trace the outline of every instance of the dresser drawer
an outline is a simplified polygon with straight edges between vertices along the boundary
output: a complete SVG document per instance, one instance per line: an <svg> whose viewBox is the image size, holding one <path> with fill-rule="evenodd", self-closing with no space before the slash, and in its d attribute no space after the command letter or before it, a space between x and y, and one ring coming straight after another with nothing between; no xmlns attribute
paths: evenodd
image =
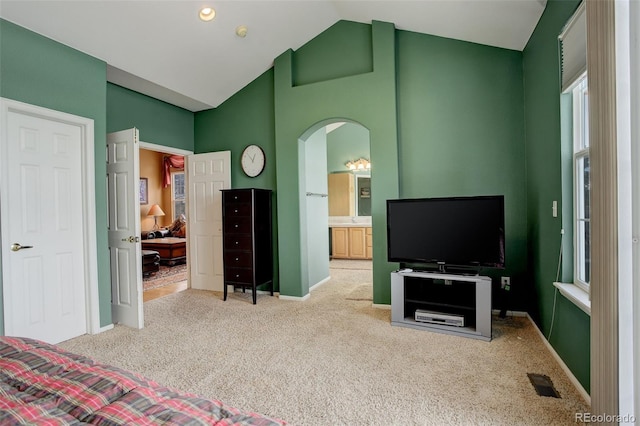
<svg viewBox="0 0 640 426"><path fill-rule="evenodd" d="M225 273L224 278L225 282L234 283L249 284L253 284L253 274L251 268L239 268L225 267Z"/></svg>
<svg viewBox="0 0 640 426"><path fill-rule="evenodd" d="M247 203L227 203L224 208L224 212L225 218L231 218L239 216L251 216L251 204Z"/></svg>
<svg viewBox="0 0 640 426"><path fill-rule="evenodd" d="M246 250L251 251L253 247L251 235L236 235L232 234L230 235L225 235L224 240L224 250Z"/></svg>
<svg viewBox="0 0 640 426"><path fill-rule="evenodd" d="M233 191L232 193L228 192L224 193L224 199L225 203L229 203L230 204L236 202L252 203L252 192L248 190L243 191L239 191Z"/></svg>
<svg viewBox="0 0 640 426"><path fill-rule="evenodd" d="M225 266L230 267L252 267L252 263L253 259L251 252L231 251L226 251L224 258Z"/></svg>
<svg viewBox="0 0 640 426"><path fill-rule="evenodd" d="M250 217L226 217L224 223L224 232L227 234L247 234L251 233L251 222Z"/></svg>

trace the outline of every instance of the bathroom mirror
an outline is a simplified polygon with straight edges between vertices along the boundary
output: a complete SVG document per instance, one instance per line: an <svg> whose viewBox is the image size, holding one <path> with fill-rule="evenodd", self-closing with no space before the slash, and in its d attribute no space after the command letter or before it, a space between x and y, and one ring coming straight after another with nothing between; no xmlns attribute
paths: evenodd
<svg viewBox="0 0 640 426"><path fill-rule="evenodd" d="M371 179L370 174L366 175L355 175L355 211L357 216L371 216Z"/></svg>

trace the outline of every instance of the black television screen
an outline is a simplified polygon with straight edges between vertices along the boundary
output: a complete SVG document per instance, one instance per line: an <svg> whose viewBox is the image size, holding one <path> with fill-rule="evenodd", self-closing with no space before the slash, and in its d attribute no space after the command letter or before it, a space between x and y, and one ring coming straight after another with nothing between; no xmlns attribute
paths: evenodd
<svg viewBox="0 0 640 426"><path fill-rule="evenodd" d="M504 196L475 196L469 197L431 198L387 200L387 215L388 261L393 262L420 263L474 267L482 267L505 268L504 247Z"/></svg>

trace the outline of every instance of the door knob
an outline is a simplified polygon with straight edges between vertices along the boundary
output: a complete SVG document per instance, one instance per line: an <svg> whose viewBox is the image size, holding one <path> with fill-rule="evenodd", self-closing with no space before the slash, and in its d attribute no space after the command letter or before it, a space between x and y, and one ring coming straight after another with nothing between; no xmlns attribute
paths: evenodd
<svg viewBox="0 0 640 426"><path fill-rule="evenodd" d="M140 240L140 238L138 237L131 236L127 238L123 238L122 241L127 242L133 243L135 242L139 242Z"/></svg>
<svg viewBox="0 0 640 426"><path fill-rule="evenodd" d="M22 249L26 249L33 248L33 246L22 246L21 244L17 243L13 243L11 246L11 250L16 252Z"/></svg>

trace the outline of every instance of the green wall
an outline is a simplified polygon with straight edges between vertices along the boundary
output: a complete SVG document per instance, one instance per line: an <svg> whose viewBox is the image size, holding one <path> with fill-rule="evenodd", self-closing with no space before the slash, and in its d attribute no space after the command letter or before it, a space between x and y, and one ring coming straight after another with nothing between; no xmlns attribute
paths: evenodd
<svg viewBox="0 0 640 426"><path fill-rule="evenodd" d="M95 185L99 297L100 305L100 326L111 325L111 294L107 226L106 191L104 176L106 176L106 66L104 62L34 33L0 18L0 96L11 99L76 115L94 119L95 152ZM3 315L0 315L0 323L3 329Z"/></svg>
<svg viewBox="0 0 640 426"><path fill-rule="evenodd" d="M233 188L253 187L276 190L274 102L273 69L269 69L217 108L196 113L194 122L195 128L195 153L199 153L231 150L231 184ZM266 163L263 172L255 178L249 178L242 171L240 160L243 149L250 144L258 144L265 151ZM279 291L277 241L278 220L277 209L277 193L274 192L272 203L273 207L274 257L274 290Z"/></svg>
<svg viewBox="0 0 640 426"><path fill-rule="evenodd" d="M274 60L274 73L278 208L279 219L288 227L279 226L280 293L290 296L302 297L308 294L307 259L300 255L303 251L301 244L306 238L300 224L300 199L298 191L299 170L297 166L299 139L303 140L320 127L334 121L354 121L370 129L371 162L376 165L376 159L385 159L385 166L377 168L372 177L372 220L374 244L373 251L373 301L377 304L388 304L390 300L389 273L395 266L386 262L386 199L398 196L396 91L395 66L395 29L392 24L374 21L367 31L363 31L363 24L338 23L313 40L313 50L323 57L336 50L341 50L343 46L335 41L362 37L370 32L372 60L372 69L353 76L351 69L367 69L364 67L347 65L363 57L342 51L346 64L331 64L331 79L302 85L295 85L294 74L300 80L301 67L296 65L300 57L307 57L313 53L304 47L298 52L286 51ZM367 43L352 43L356 46Z"/></svg>
<svg viewBox="0 0 640 426"><path fill-rule="evenodd" d="M369 131L363 126L353 123L346 123L327 134L327 169L329 173L336 172L343 172L348 170L345 165L346 161L362 158L370 159L370 148Z"/></svg>
<svg viewBox="0 0 640 426"><path fill-rule="evenodd" d="M557 34L579 2L551 0L524 53L397 30L391 24L378 22L369 25L340 21L295 52L289 50L275 59L275 65L216 109L194 114L106 82L105 63L0 19L0 96L95 119L98 262L101 326L111 322L105 186L101 183L106 173L105 133L135 126L140 129L142 141L200 152L232 150L232 186L275 189L276 264L283 267L279 273L281 293L301 297L309 287L300 280L307 268L301 256L297 187L298 141L332 121L352 121L366 126L371 137L374 239L374 303L390 303L388 273L395 265L386 263L385 203L388 198L502 193L506 196L507 270L488 274L513 276L512 293L494 293L494 307L531 311L546 336L550 330L561 223L549 213L552 200L571 204L563 188L561 160ZM558 297L551 343L585 388L589 390L589 318L563 297ZM254 142L264 148L268 161L264 172L254 180L243 175L238 161L243 147Z"/></svg>
<svg viewBox="0 0 640 426"><path fill-rule="evenodd" d="M95 143L95 186L100 326L111 325L111 292L107 224L107 196L104 181L106 174L106 133L136 126L139 130L142 141L193 151L194 141L194 114L185 110L106 82L106 64L102 61L87 55L4 20L0 19L0 96L15 100L93 119ZM0 333L4 330L2 307L0 303Z"/></svg>
<svg viewBox="0 0 640 426"><path fill-rule="evenodd" d="M529 273L532 284L531 303L528 310L544 334L549 337L553 315L555 287L551 284L556 280L561 239L562 217L566 217L563 210L570 210L572 202L571 193L563 182L563 172L566 180L567 174L563 169L561 152L567 149L561 145L561 111L559 61L557 37L565 23L577 8L579 1L559 0L549 0L544 13L523 53L525 98L527 192L528 253ZM553 331L549 339L551 344L586 390L590 390L590 318L562 295L557 295ZM556 218L552 218L551 207L554 200L558 201L561 214ZM571 239L565 239L564 257L571 259L573 254L565 249L571 246ZM572 281L572 277L565 272L561 278Z"/></svg>
<svg viewBox="0 0 640 426"><path fill-rule="evenodd" d="M482 274L494 278L494 309L524 310L528 293L526 275L526 199L522 62L521 52L497 48L405 31L398 31L398 107L401 196L406 198L484 195L505 195L506 270L483 270ZM512 277L511 292L503 292L497 284L501 275Z"/></svg>
<svg viewBox="0 0 640 426"><path fill-rule="evenodd" d="M114 132L135 127L139 129L139 136L141 141L190 151L194 151L194 113L111 83L107 83L107 132Z"/></svg>
<svg viewBox="0 0 640 426"><path fill-rule="evenodd" d="M252 187L270 189L275 190L275 140L274 107L273 70L271 68L215 109L195 113L195 153L231 150L232 184L233 188ZM257 144L265 151L266 161L264 170L260 175L254 178L249 178L242 171L240 161L242 150L249 144Z"/></svg>
<svg viewBox="0 0 640 426"><path fill-rule="evenodd" d="M374 303L390 303L388 271L396 265L386 263L386 198L489 194L504 194L506 198L507 267L505 271L483 271L492 276L507 274L513 277L512 293L495 292L494 307L524 310L530 293L527 279L527 236L522 53L393 29L391 24L377 23L370 25L341 21L296 51L286 52L275 60L274 74L262 76L215 110L196 114L196 151L228 149L239 151L248 143L246 133L263 135L262 144L277 155L277 180L271 176L261 184L278 190L280 229L279 238L280 256L287 259L287 269L279 274L285 294L304 296L306 287L298 283L305 270L304 260L300 258L297 192L297 140L322 125L343 119L364 125L371 137L374 238ZM267 120L275 124L275 135ZM255 121L257 129L249 127Z"/></svg>
<svg viewBox="0 0 640 426"><path fill-rule="evenodd" d="M293 86L301 86L340 78L368 73L373 70L373 57L371 25L354 23L349 21L339 21L331 27L308 42L295 52L295 60L292 65L292 78L291 82Z"/></svg>

